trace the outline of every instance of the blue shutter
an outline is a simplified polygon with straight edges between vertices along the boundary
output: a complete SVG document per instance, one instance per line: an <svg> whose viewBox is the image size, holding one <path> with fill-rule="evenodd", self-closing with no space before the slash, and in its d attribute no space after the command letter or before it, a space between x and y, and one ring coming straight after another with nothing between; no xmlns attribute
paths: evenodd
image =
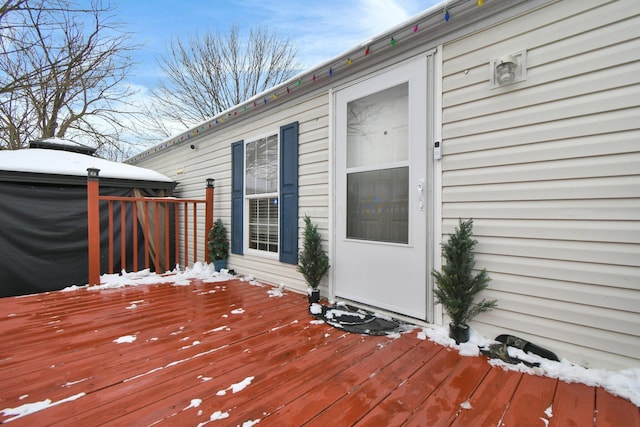
<svg viewBox="0 0 640 427"><path fill-rule="evenodd" d="M298 126L298 121L284 126L280 130L280 244L279 249L280 261L284 263L294 264L298 264Z"/></svg>
<svg viewBox="0 0 640 427"><path fill-rule="evenodd" d="M231 218L231 253L236 254L243 255L243 224L244 188L244 142L240 141L235 143L231 144L232 156L232 195Z"/></svg>

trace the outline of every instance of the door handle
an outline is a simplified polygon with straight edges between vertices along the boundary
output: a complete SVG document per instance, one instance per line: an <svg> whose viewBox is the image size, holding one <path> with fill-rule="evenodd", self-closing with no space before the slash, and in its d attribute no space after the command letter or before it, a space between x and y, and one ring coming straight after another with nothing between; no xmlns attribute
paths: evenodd
<svg viewBox="0 0 640 427"><path fill-rule="evenodd" d="M418 182L417 188L418 194L418 210L423 211L424 211L425 206L424 199L424 192L425 180L421 178Z"/></svg>

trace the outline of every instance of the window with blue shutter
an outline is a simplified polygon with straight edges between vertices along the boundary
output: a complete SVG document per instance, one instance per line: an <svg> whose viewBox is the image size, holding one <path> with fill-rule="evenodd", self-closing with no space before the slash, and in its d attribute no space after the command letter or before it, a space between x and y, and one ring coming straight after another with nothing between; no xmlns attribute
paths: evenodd
<svg viewBox="0 0 640 427"><path fill-rule="evenodd" d="M298 260L298 121L281 127L280 131L254 140L242 141L232 144L232 201L231 252L235 254L252 254L270 256L277 256L282 263L297 264Z"/></svg>
<svg viewBox="0 0 640 427"><path fill-rule="evenodd" d="M280 254L280 261L284 263L294 264L298 264L298 129L298 121L282 127L280 131Z"/></svg>

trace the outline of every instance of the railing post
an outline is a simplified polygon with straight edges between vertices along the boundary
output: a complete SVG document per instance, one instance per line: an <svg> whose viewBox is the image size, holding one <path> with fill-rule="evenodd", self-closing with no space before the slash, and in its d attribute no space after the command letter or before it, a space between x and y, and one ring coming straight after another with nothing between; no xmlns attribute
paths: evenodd
<svg viewBox="0 0 640 427"><path fill-rule="evenodd" d="M100 231L99 208L99 169L93 168L88 168L87 189L87 198L88 256L88 285L100 285Z"/></svg>
<svg viewBox="0 0 640 427"><path fill-rule="evenodd" d="M205 260L209 263L214 260L209 259L208 248L208 234L213 225L214 208L213 210L214 197L215 179L209 178L206 181L206 192L205 215L205 223L204 252L204 256ZM195 222L194 224L194 234L195 232Z"/></svg>

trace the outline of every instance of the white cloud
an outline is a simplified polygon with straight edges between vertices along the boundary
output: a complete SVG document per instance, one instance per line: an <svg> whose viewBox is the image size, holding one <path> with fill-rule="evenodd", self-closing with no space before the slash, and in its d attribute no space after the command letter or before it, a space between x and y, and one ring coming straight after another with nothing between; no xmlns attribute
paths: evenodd
<svg viewBox="0 0 640 427"><path fill-rule="evenodd" d="M402 22L419 13L439 1L433 0L420 3L414 0L359 0L355 2L330 2L316 3L302 7L298 1L290 0L283 0L276 2L265 2L261 0L242 0L242 8L250 8L259 16L264 16L265 24L274 29L280 34L289 36L300 49L299 58L306 69L342 53L364 41Z"/></svg>

